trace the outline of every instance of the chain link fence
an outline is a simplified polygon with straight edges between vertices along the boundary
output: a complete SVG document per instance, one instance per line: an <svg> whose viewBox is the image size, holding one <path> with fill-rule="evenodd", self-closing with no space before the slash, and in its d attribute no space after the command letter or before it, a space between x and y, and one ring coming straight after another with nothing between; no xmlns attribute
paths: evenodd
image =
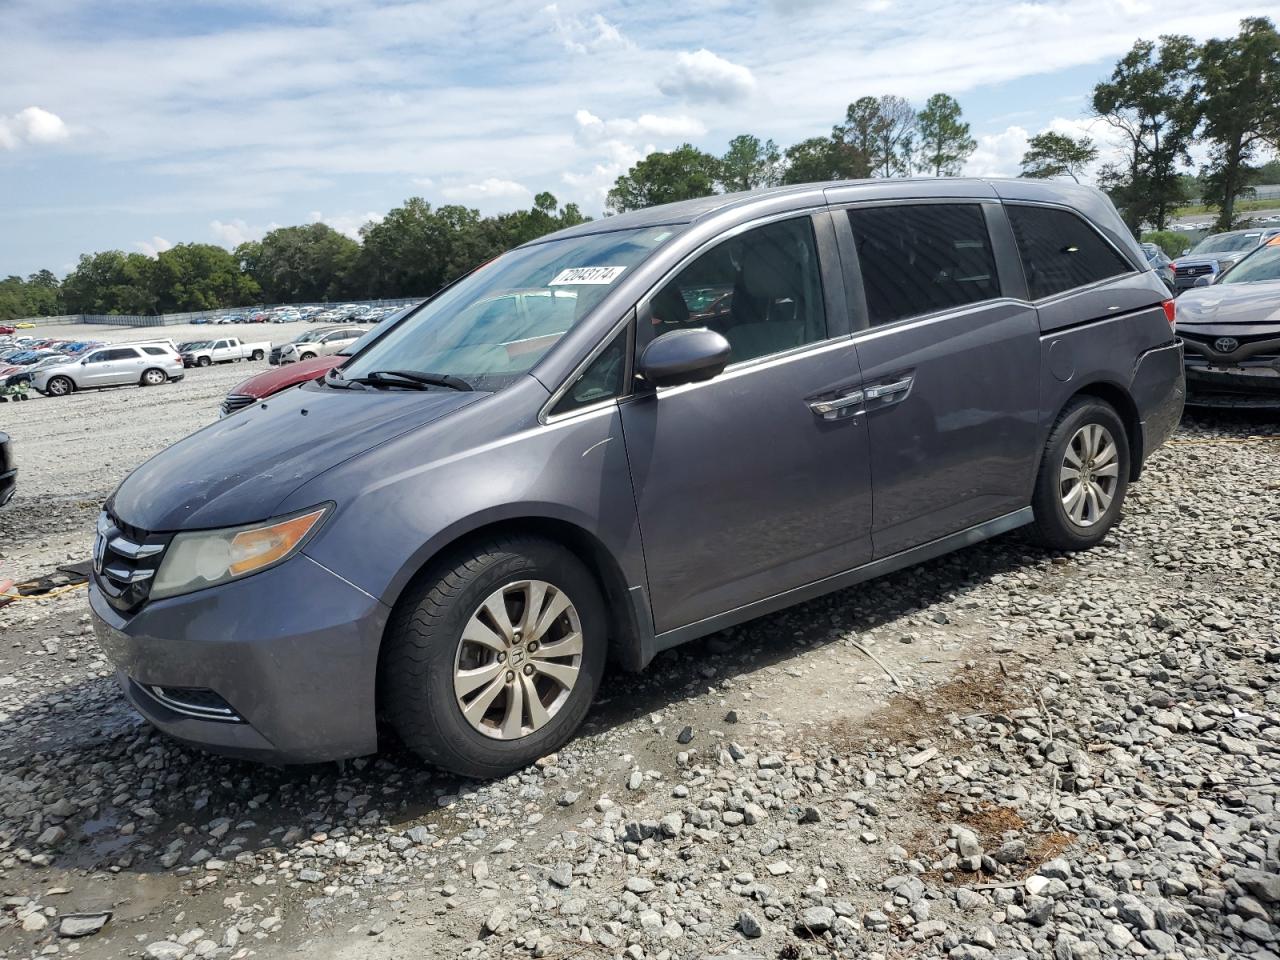
<svg viewBox="0 0 1280 960"><path fill-rule="evenodd" d="M246 307L154 315L92 314L79 314L42 317L21 318L10 322L29 322L37 325L76 324L118 326L143 328L190 324L202 321L213 323L227 316L252 314L284 307L299 309L311 307L334 309L339 306L402 307L420 302L424 297L403 298L359 301L349 301L340 305L319 302L288 304L269 304Z"/></svg>

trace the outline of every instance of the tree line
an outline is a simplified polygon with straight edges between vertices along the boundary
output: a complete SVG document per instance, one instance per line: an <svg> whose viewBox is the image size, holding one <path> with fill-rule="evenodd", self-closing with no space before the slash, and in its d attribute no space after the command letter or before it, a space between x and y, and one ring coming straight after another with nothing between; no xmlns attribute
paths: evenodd
<svg viewBox="0 0 1280 960"><path fill-rule="evenodd" d="M429 293L480 263L520 243L587 219L574 203L560 207L552 193L540 193L530 209L490 217L456 204L436 208L416 197L361 228L359 242L321 223L280 228L233 251L209 244L180 244L153 257L114 250L84 255L61 284L51 271L0 280L0 319L65 313L162 313L254 304L411 296ZM1121 158L1103 165L1096 176L1136 235L1146 226L1163 233L1174 210L1196 196L1217 212L1216 229L1230 229L1240 222L1236 203L1258 182L1280 182L1280 162L1263 163L1267 152L1280 150L1280 36L1270 18L1243 19L1236 36L1197 43L1184 35L1137 41L1090 94L1091 115L1111 129L1125 147ZM733 138L720 156L685 143L672 150L650 153L617 178L605 201L609 212L774 185L874 177L957 176L977 146L957 100L938 92L918 108L896 95L860 96L826 135L811 137L785 148L747 133ZM1081 179L1099 158L1099 147L1092 138L1047 130L1032 136L1020 164L1023 177ZM1207 159L1195 169L1190 151L1198 145Z"/></svg>
<svg viewBox="0 0 1280 960"><path fill-rule="evenodd" d="M905 98L892 95L862 97L849 105L843 121L834 125L829 135L808 138L781 151L775 142L744 133L730 141L724 154L718 157L686 143L671 151L651 153L618 178L607 196L607 208L614 213L721 192L749 190L763 187L834 180L906 176L916 173L932 176L957 176L977 146L957 100L943 92L931 96L918 112Z"/></svg>
<svg viewBox="0 0 1280 960"><path fill-rule="evenodd" d="M451 204L435 208L421 198L411 197L380 220L363 225L359 242L323 223L272 229L261 240L242 243L233 252L215 244L183 243L152 256L113 250L83 255L62 283L47 269L25 278L13 275L0 282L0 320L65 314L150 314L195 311L267 303L325 302L427 295L461 274L519 244L587 220L574 203L561 206L551 193L538 193L530 209L483 217L477 210Z"/></svg>

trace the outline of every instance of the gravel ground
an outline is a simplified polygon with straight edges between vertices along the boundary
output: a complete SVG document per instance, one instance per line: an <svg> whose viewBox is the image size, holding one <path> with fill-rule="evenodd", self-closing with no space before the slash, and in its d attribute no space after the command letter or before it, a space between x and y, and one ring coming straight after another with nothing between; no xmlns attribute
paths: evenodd
<svg viewBox="0 0 1280 960"><path fill-rule="evenodd" d="M1280 959L1280 818L1280 698L1275 683L1280 653L1280 430L1272 420L1197 416L1153 459L1116 532L1087 555L1048 555L1017 533L666 653L642 676L610 676L583 734L557 755L502 781L475 784L438 774L389 743L380 755L341 765L278 769L213 757L157 736L125 705L93 643L81 592L0 608L0 956L181 957L494 958L926 957L1085 960L1102 956ZM0 408L22 458L20 499L0 516L0 562L24 576L85 555L98 502L128 469L154 450L216 417L216 403L247 366L192 371L184 383Z"/></svg>

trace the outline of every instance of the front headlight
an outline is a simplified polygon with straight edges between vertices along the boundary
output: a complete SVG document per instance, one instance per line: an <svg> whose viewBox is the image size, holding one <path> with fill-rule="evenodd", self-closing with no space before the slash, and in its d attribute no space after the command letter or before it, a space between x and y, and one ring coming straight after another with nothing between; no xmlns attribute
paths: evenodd
<svg viewBox="0 0 1280 960"><path fill-rule="evenodd" d="M318 529L332 506L327 504L283 518L250 525L219 530L195 531L177 534L170 543L150 591L150 599L158 599L188 593L244 577L278 564L297 553Z"/></svg>

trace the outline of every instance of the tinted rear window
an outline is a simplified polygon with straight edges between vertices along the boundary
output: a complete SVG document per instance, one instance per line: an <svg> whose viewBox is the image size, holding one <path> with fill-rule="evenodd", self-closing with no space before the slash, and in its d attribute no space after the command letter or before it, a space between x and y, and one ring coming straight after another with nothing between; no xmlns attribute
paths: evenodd
<svg viewBox="0 0 1280 960"><path fill-rule="evenodd" d="M1080 216L1067 211L1043 207L1010 204L1006 207L1024 269L1031 299L1038 299L1132 272L1134 268Z"/></svg>
<svg viewBox="0 0 1280 960"><path fill-rule="evenodd" d="M876 325L993 299L1001 296L992 247L984 215L979 204L920 204L849 210L871 325Z"/></svg>

